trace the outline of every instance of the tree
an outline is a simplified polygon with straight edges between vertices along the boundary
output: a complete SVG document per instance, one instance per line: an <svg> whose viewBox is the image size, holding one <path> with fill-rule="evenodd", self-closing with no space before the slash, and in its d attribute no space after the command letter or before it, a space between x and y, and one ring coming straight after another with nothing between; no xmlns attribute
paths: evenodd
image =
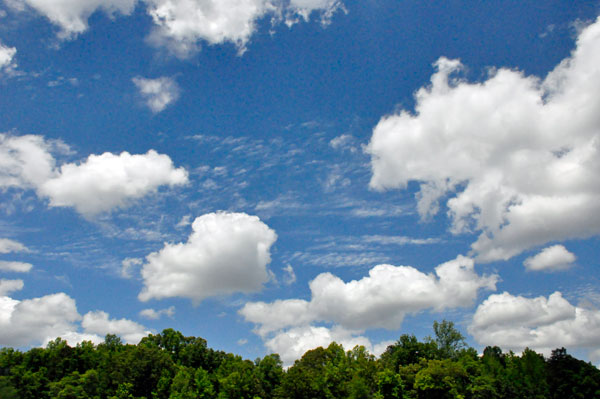
<svg viewBox="0 0 600 399"><path fill-rule="evenodd" d="M567 399L600 397L600 371L592 365L577 359L568 354L565 348L561 348L553 351L547 362L547 367L548 385L553 399Z"/></svg>
<svg viewBox="0 0 600 399"><path fill-rule="evenodd" d="M45 363L48 370L48 378L54 381L59 380L68 375L77 369L77 361L74 349L69 346L67 342L59 337L47 343L45 353Z"/></svg>
<svg viewBox="0 0 600 399"><path fill-rule="evenodd" d="M284 372L283 374L282 362L278 354L266 355L263 359L256 359L255 362L256 366L255 370L256 378L260 381L261 389L261 398L268 399L273 397L276 387L280 385Z"/></svg>
<svg viewBox="0 0 600 399"><path fill-rule="evenodd" d="M173 379L170 389L170 394L169 399L196 399L196 391L194 381L192 376L194 371L185 367L181 367Z"/></svg>
<svg viewBox="0 0 600 399"><path fill-rule="evenodd" d="M510 394L516 397L527 399L545 399L549 397L549 389L547 383L546 364L543 356L528 348L526 348L520 357L516 356L512 356L508 358L506 371L507 379L510 383Z"/></svg>
<svg viewBox="0 0 600 399"><path fill-rule="evenodd" d="M19 397L18 392L15 387L11 383L9 378L5 376L0 376L0 398L5 399L18 399Z"/></svg>
<svg viewBox="0 0 600 399"><path fill-rule="evenodd" d="M364 346L357 345L351 350L347 351L346 356L347 380L348 390L350 398L370 398L377 390L377 380L378 364L373 355L368 352Z"/></svg>
<svg viewBox="0 0 600 399"><path fill-rule="evenodd" d="M381 355L381 360L385 367L390 368L397 373L401 365L402 366L412 364L419 363L420 359L430 360L435 358L437 354L437 346L435 342L429 341L424 343L419 341L415 335L402 334L395 343L387 347L386 351Z"/></svg>
<svg viewBox="0 0 600 399"><path fill-rule="evenodd" d="M419 399L464 398L468 381L468 375L460 363L447 359L441 360L431 360L427 362L427 366L419 371L416 376L414 386L418 393Z"/></svg>
<svg viewBox="0 0 600 399"><path fill-rule="evenodd" d="M435 341L438 347L439 354L442 359L455 358L458 351L466 346L464 337L455 327L452 321L443 320L441 323L434 321L433 326L435 337Z"/></svg>
<svg viewBox="0 0 600 399"><path fill-rule="evenodd" d="M402 382L400 376L395 373L389 369L385 369L377 374L377 388L378 386L377 394L378 392L377 398L382 399L403 399L403 387Z"/></svg>

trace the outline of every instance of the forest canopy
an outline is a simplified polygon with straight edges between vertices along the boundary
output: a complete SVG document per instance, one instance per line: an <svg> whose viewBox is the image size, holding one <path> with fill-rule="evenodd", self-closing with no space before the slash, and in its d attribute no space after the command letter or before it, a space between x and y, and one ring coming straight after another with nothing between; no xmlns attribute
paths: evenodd
<svg viewBox="0 0 600 399"><path fill-rule="evenodd" d="M177 399L200 398L235 399L271 399L350 398L354 399L493 398L600 398L600 370L591 364L574 358L563 348L555 349L548 358L527 348L521 354L505 353L497 346L487 346L482 354L467 346L462 335L450 321L434 322L434 336L420 341L413 335L404 334L377 359L360 345L348 350L334 342L326 348L320 347L307 352L289 368L284 368L278 354L272 354L252 361L233 354L211 349L203 338L187 337L171 328L149 335L136 345L125 344L116 335L107 335L103 343L95 345L87 340L71 348L61 337L49 342L45 348L34 348L24 352L10 348L0 349L0 399L43 399L55 398L114 399Z"/></svg>

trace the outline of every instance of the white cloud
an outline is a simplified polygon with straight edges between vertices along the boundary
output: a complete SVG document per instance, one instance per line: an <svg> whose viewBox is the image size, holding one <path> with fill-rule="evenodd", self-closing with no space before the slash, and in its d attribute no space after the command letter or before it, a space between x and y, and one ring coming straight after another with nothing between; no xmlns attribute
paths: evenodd
<svg viewBox="0 0 600 399"><path fill-rule="evenodd" d="M109 315L105 312L101 311L93 311L84 315L81 325L87 334L94 334L103 337L107 334L112 334L119 335L126 343L137 344L144 337L151 333L147 329L146 331L145 327L137 323L127 319L109 319Z"/></svg>
<svg viewBox="0 0 600 399"><path fill-rule="evenodd" d="M371 328L398 329L406 315L428 309L437 311L472 305L480 288L494 290L498 277L494 275L490 276L480 276L474 273L474 260L460 256L453 260L437 266L434 274L425 274L410 266L379 265L372 268L368 276L347 283L330 273L322 273L309 283L311 292L311 301L306 301L297 299L279 300L269 304L262 302L247 303L240 311L247 321L260 325L257 330L261 335L289 326L296 326L316 321L332 322L353 330L365 330Z"/></svg>
<svg viewBox="0 0 600 399"><path fill-rule="evenodd" d="M286 285L290 285L294 283L296 280L296 275L293 268L289 263L287 266L283 268L283 269L286 274L284 278L284 282Z"/></svg>
<svg viewBox="0 0 600 399"><path fill-rule="evenodd" d="M335 342L342 345L346 349L350 349L357 345L361 345L371 352L373 352L373 346L368 338L360 335L356 335L351 332L339 327L332 328L311 326L302 326L293 328L279 333L265 342L265 346L271 351L279 354L284 366L290 366L295 360L300 358L309 350L319 347L327 347L330 343Z"/></svg>
<svg viewBox="0 0 600 399"><path fill-rule="evenodd" d="M148 13L152 18L156 26L149 38L150 42L156 45L166 47L177 56L183 58L198 50L200 41L204 41L211 45L229 42L237 46L239 51L243 52L255 31L258 20L271 14L273 23L282 19L283 14L288 24L294 23L294 17L299 15L308 20L312 12L321 12L323 21L327 21L331 16L341 5L340 1L324 0L310 0L285 2L281 0L145 0L148 4Z"/></svg>
<svg viewBox="0 0 600 399"><path fill-rule="evenodd" d="M340 0L293 0L289 1L279 0L144 0L148 15L153 19L155 26L149 37L150 43L159 46L163 46L179 57L185 58L200 48L200 42L204 41L211 45L229 42L235 44L242 53L256 30L258 20L270 15L272 24L284 21L290 26L302 20L308 21L312 13L319 12L323 24L327 24L338 9L344 9ZM49 19L51 23L61 28L57 36L61 39L71 39L88 30L88 19L94 13L101 10L113 18L115 14L130 15L137 4L137 0L4 0L9 6L18 11L24 11L29 7Z"/></svg>
<svg viewBox="0 0 600 399"><path fill-rule="evenodd" d="M14 73L17 66L15 59L16 52L17 52L16 48L12 47L8 47L4 45L0 41L0 74L3 72L10 76Z"/></svg>
<svg viewBox="0 0 600 399"><path fill-rule="evenodd" d="M175 308L176 307L172 306L170 307L165 309L157 310L149 308L148 309L144 309L140 312L140 316L148 319L155 320L159 319L163 315L168 316L166 317L172 318L175 312Z"/></svg>
<svg viewBox="0 0 600 399"><path fill-rule="evenodd" d="M138 89L140 94L144 100L146 104L154 113L158 113L162 111L170 104L176 101L180 95L180 88L175 80L169 77L162 77L154 79L148 79L140 77L135 77L132 80Z"/></svg>
<svg viewBox="0 0 600 399"><path fill-rule="evenodd" d="M393 236L371 235L366 235L361 237L361 241L368 243L374 243L384 245L426 245L438 243L441 241L436 238L416 238L404 236Z"/></svg>
<svg viewBox="0 0 600 399"><path fill-rule="evenodd" d="M131 278L132 276L132 270L139 266L143 265L143 260L138 258L127 258L122 261L121 273L121 277L126 278Z"/></svg>
<svg viewBox="0 0 600 399"><path fill-rule="evenodd" d="M101 9L111 17L117 13L125 15L131 14L136 4L136 0L11 0L8 4L18 10L24 10L26 5L34 9L39 13L47 18L54 24L62 28L58 36L63 39L73 38L88 29L88 18L97 10Z"/></svg>
<svg viewBox="0 0 600 399"><path fill-rule="evenodd" d="M310 283L312 295L311 304L317 309L321 319L335 321L348 328L361 329L381 327L392 329L399 328L405 314L431 308L438 311L455 307L470 306L476 298L478 290L482 288L494 289L498 276L489 276L481 277L474 272L474 265L471 259L460 256L456 259L437 266L434 274L425 274L410 266L379 265L370 270L368 277L346 283L330 273L322 273Z"/></svg>
<svg viewBox="0 0 600 399"><path fill-rule="evenodd" d="M13 136L0 133L0 188L18 187L19 188L36 188L49 179L54 175L55 159L50 153L57 150L59 145L57 142L47 141L41 136L28 135L22 136Z"/></svg>
<svg viewBox="0 0 600 399"><path fill-rule="evenodd" d="M39 196L48 198L51 206L71 206L86 217L90 217L117 207L125 207L132 201L154 192L162 185L174 186L188 183L187 171L182 168L174 168L172 161L167 155L159 154L152 149L145 154L131 154L124 152L118 155L107 153L100 155L90 155L82 164L67 163L57 168L53 153L69 153L69 147L60 141L45 140L42 136L29 135L23 136L13 136L0 133L0 189L13 187L24 189L33 188Z"/></svg>
<svg viewBox="0 0 600 399"><path fill-rule="evenodd" d="M600 19L580 32L574 52L554 69L543 81L535 77L528 77L518 71L505 69L493 70L487 80L479 83L471 83L454 77L463 68L459 61L440 58L435 64L437 71L431 78L431 85L417 91L415 113L405 111L382 118L374 130L367 151L371 156L372 176L370 186L375 189L406 188L410 181L420 182L421 189L417 196L419 212L424 219L438 212L438 202L447 195L451 197L446 203L452 222L452 232L459 233L474 230L482 233L472 247L478 261L490 261L509 258L529 248L552 241L593 236L600 233L600 126L600 70L596 67L600 62Z"/></svg>
<svg viewBox="0 0 600 399"><path fill-rule="evenodd" d="M306 210L307 206L299 201L294 195L287 193L289 194L280 195L275 199L268 201L264 201L262 200L257 203L255 207L255 211L267 217L284 214L286 215L295 214Z"/></svg>
<svg viewBox="0 0 600 399"><path fill-rule="evenodd" d="M361 266L366 266L378 263L383 263L388 261L389 257L380 253L367 250L362 250L359 252L349 253L349 251L353 249L346 247L342 252L338 246L337 251L324 253L320 252L297 252L292 256L292 260L317 266L331 268Z"/></svg>
<svg viewBox="0 0 600 399"><path fill-rule="evenodd" d="M268 0L148 0L148 12L157 27L149 39L156 44L168 46L176 55L184 57L197 50L199 40L203 40L211 44L221 44L225 42L230 42L242 49L249 40L255 29L256 20L264 15L272 6Z"/></svg>
<svg viewBox="0 0 600 399"><path fill-rule="evenodd" d="M158 299L177 296L191 298L196 304L208 297L229 294L236 292L254 292L260 290L269 277L266 266L270 261L270 248L277 238L276 233L256 217L241 213L231 213L222 212L206 214L196 218L192 225L193 232L185 243L167 244L160 251L149 254L141 271L145 286L138 297L142 302L154 298Z"/></svg>
<svg viewBox="0 0 600 399"><path fill-rule="evenodd" d="M311 14L316 11L321 12L321 23L325 25L329 23L332 16L338 9L344 10L342 2L338 0L290 0L289 7L286 13L287 13L286 22L289 26L297 22L296 14L306 21L308 21Z"/></svg>
<svg viewBox="0 0 600 399"><path fill-rule="evenodd" d="M271 303L259 302L248 302L239 310L239 314L243 316L247 321L257 324L256 332L263 337L275 331L290 327L308 325L316 320L318 317L312 309L309 301L298 299L289 299L285 300L277 300Z"/></svg>
<svg viewBox="0 0 600 399"><path fill-rule="evenodd" d="M127 206L131 200L140 198L157 190L159 186L165 185L174 186L188 183L187 172L182 168L174 168L171 159L166 155L150 150L146 154L134 155L124 152L118 155L107 153L100 155L90 155L85 162L79 164L71 163L62 165L57 176L42 183L38 189L40 193L50 199L50 206L62 207L71 206L85 216L93 216L99 213L109 211L114 208Z"/></svg>
<svg viewBox="0 0 600 399"><path fill-rule="evenodd" d="M64 293L60 293L37 298L20 301L4 296L0 298L0 345L18 347L43 343L58 336L61 336L76 329L75 322L79 320L80 316L77 312L75 301Z"/></svg>
<svg viewBox="0 0 600 399"><path fill-rule="evenodd" d="M548 247L544 249L539 253L533 257L527 258L524 262L525 267L529 270L536 271L559 271L571 268L576 259L575 255L567 250L563 245L555 245L554 246Z"/></svg>
<svg viewBox="0 0 600 399"><path fill-rule="evenodd" d="M355 144L355 138L351 135L345 134L336 137L329 142L329 145L334 149L339 150L343 150L341 151L347 150L353 153L357 151Z"/></svg>
<svg viewBox="0 0 600 399"><path fill-rule="evenodd" d="M248 302L238 312L248 321L256 324L255 332L264 340L270 350L281 349L280 355L292 360L308 349L333 340L340 342L367 340L359 336L363 331L374 328L398 329L406 315L429 309L435 311L473 305L480 289L494 290L498 276L480 276L475 273L473 260L459 255L455 260L441 264L435 269L435 273L425 274L410 266L378 265L371 269L368 276L347 283L330 273L322 273L310 282L311 300L294 299L278 300L270 303L260 302ZM333 330L315 324L316 323L334 324ZM373 350L371 345L364 345Z"/></svg>
<svg viewBox="0 0 600 399"><path fill-rule="evenodd" d="M181 228L189 226L191 223L191 215L184 215L178 223L177 222L176 228Z"/></svg>
<svg viewBox="0 0 600 399"><path fill-rule="evenodd" d="M575 306L569 303L560 292L556 292L547 297L527 298L520 296L514 296L505 292L497 295L492 295L481 304L477 309L468 330L481 345L497 345L507 350L520 351L527 347L548 355L557 347L596 349L600 346L600 310Z"/></svg>
<svg viewBox="0 0 600 399"><path fill-rule="evenodd" d="M26 273L30 271L32 267L33 266L29 263L20 262L14 261L0 261L0 271L17 272L22 273Z"/></svg>
<svg viewBox="0 0 600 399"><path fill-rule="evenodd" d="M58 293L36 298L19 301L7 296L0 296L0 346L24 347L38 345L43 345L59 336L68 341L71 346L84 340L89 340L95 343L102 342L106 334L115 334L120 336L128 343L136 343L148 333L143 326L126 319L111 320L105 312L97 311L88 313L82 318L77 309L75 300L64 293ZM83 332L78 331L81 327L83 328Z"/></svg>
<svg viewBox="0 0 600 399"><path fill-rule="evenodd" d="M21 290L24 286L24 285L23 281L19 279L15 280L12 280L0 279L0 297L6 296L15 291L17 291Z"/></svg>
<svg viewBox="0 0 600 399"><path fill-rule="evenodd" d="M10 239L6 239L0 238L0 254L4 254L14 252L26 252L29 250L21 243Z"/></svg>

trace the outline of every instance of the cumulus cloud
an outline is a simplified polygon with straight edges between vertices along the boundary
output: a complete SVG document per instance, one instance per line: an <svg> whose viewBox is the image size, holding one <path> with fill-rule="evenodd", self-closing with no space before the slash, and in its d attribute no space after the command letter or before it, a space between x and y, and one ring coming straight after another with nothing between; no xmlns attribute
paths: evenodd
<svg viewBox="0 0 600 399"><path fill-rule="evenodd" d="M0 254L3 254L15 252L26 252L29 250L21 243L10 239L0 238Z"/></svg>
<svg viewBox="0 0 600 399"><path fill-rule="evenodd" d="M84 340L89 340L95 343L102 342L105 334L109 333L119 335L128 343L137 343L142 337L148 333L141 325L125 319L111 320L105 312L89 312L83 317L78 313L75 300L63 293L58 293L36 298L19 301L7 296L0 296L0 345L4 346L21 347L36 345L43 345L57 337L61 337L73 345ZM79 321L84 332L79 331Z"/></svg>
<svg viewBox="0 0 600 399"><path fill-rule="evenodd" d="M107 13L111 17L118 13L125 15L131 14L136 4L136 0L12 0L8 3L12 8L23 11L26 7L30 7L47 18L54 24L60 27L59 38L65 39L72 38L87 30L88 26L88 18L95 12L100 9Z"/></svg>
<svg viewBox="0 0 600 399"><path fill-rule="evenodd" d="M5 296L0 298L0 345L20 347L35 344L40 344L63 334L76 330L75 322L81 318L77 311L75 301L64 293L59 293L37 298L20 301Z"/></svg>
<svg viewBox="0 0 600 399"><path fill-rule="evenodd" d="M210 45L227 43L233 43L242 54L256 29L258 21L269 16L273 25L283 21L290 26L303 20L308 21L313 13L319 13L322 24L327 24L338 9L344 9L340 0L148 0L142 0L147 12L155 25L147 40L154 45L164 47L180 58L185 58L199 49L202 41ZM101 10L112 18L117 14L130 15L138 2L134 0L4 0L13 10L22 11L31 9L44 16L53 24L59 27L58 38L63 39L72 39L87 30L89 17L96 12Z"/></svg>
<svg viewBox="0 0 600 399"><path fill-rule="evenodd" d="M0 74L5 73L11 75L14 73L17 66L15 59L16 52L17 52L16 48L12 47L8 47L0 42Z"/></svg>
<svg viewBox="0 0 600 399"><path fill-rule="evenodd" d="M21 273L26 273L30 271L32 267L33 266L29 263L20 262L14 261L0 261L0 271L16 272Z"/></svg>
<svg viewBox="0 0 600 399"><path fill-rule="evenodd" d="M21 290L24 286L24 285L23 281L19 279L15 280L12 280L0 279L0 297L9 295L10 293Z"/></svg>
<svg viewBox="0 0 600 399"><path fill-rule="evenodd" d="M34 135L14 136L0 133L0 188L4 189L12 187L25 188L36 188L52 177L55 173L55 160L51 153L59 150L63 144L55 141L47 141L43 137Z"/></svg>
<svg viewBox="0 0 600 399"><path fill-rule="evenodd" d="M71 163L62 165L57 176L45 181L38 189L40 193L50 199L50 206L62 207L71 206L85 216L93 216L101 212L105 212L117 207L126 207L130 200L140 198L157 190L159 186L166 185L172 186L186 184L188 180L186 171L182 168L174 168L171 159L166 155L150 150L146 154L134 155L124 152L118 155L107 153L100 155L90 155L86 161L80 164Z"/></svg>
<svg viewBox="0 0 600 399"><path fill-rule="evenodd" d="M199 49L200 41L204 41L211 45L229 42L237 46L240 52L244 51L246 45L255 31L258 20L270 14L274 21L281 20L284 15L288 24L293 23L294 17L298 15L307 20L314 11L320 12L325 22L341 5L340 1L326 0L293 0L289 3L279 0L146 0L148 7L148 12L156 26L149 38L150 42L159 46L165 46L178 57L186 57Z"/></svg>
<svg viewBox="0 0 600 399"><path fill-rule="evenodd" d="M210 44L219 44L230 41L242 49L248 41L255 30L256 20L261 17L270 9L275 8L268 0L148 0L148 12L156 25L156 29L151 36L151 41L156 44L168 46L175 54L183 57L198 49L198 40L203 40Z"/></svg>
<svg viewBox="0 0 600 399"><path fill-rule="evenodd" d="M159 319L160 318L164 315L170 318L174 316L175 311L175 307L171 305L171 307L165 309L157 310L149 308L148 309L144 309L140 312L140 316L148 319L155 320Z"/></svg>
<svg viewBox="0 0 600 399"><path fill-rule="evenodd" d="M536 255L525 260L524 263L525 267L529 270L536 271L556 271L565 270L571 267L576 259L575 255L567 250L563 245L555 245L546 248Z"/></svg>
<svg viewBox="0 0 600 399"><path fill-rule="evenodd" d="M600 129L600 70L596 67L600 61L600 19L580 32L574 52L542 80L515 70L501 69L491 71L489 77L482 82L472 83L458 77L462 68L460 61L441 58L435 63L436 71L431 78L431 85L416 91L414 113L405 111L382 118L374 129L372 138L366 150L371 156L372 178L369 186L377 190L404 188L412 181L420 183L420 191L417 195L417 209L424 220L438 212L440 199L450 196L446 203L454 233L476 231L482 233L471 247L478 261L505 260L527 249L552 241L593 236L600 233Z"/></svg>
<svg viewBox="0 0 600 399"><path fill-rule="evenodd" d="M255 332L261 336L269 349L279 348L302 337L304 343L297 345L297 351L305 351L309 342L323 342L333 335L329 328L316 326L315 323L332 323L337 332L343 331L348 339L362 339L359 334L368 329L375 328L398 329L406 315L429 309L435 311L473 305L480 289L494 290L498 276L481 276L475 273L473 260L460 255L455 259L440 265L435 269L435 273L425 274L410 266L378 265L371 269L368 276L347 283L330 273L322 273L309 283L311 294L311 301L297 299L277 300L271 303L259 302L248 302L238 312L248 321L256 324ZM296 349L289 349L291 357Z"/></svg>
<svg viewBox="0 0 600 399"><path fill-rule="evenodd" d="M150 334L150 331L146 330L145 327L137 323L127 319L110 319L108 314L103 311L93 311L84 315L81 324L87 334L94 334L103 337L107 334L113 334L118 335L127 343L137 344L142 338Z"/></svg>
<svg viewBox="0 0 600 399"><path fill-rule="evenodd" d="M376 353L370 340L366 337L360 335L356 335L351 332L339 327L332 328L312 326L303 326L293 328L280 332L270 339L265 342L265 346L271 351L279 354L284 366L290 366L295 360L300 358L309 350L319 347L326 347L332 342L336 342L345 348L350 349L357 345L362 345L372 353L379 355L381 353Z"/></svg>
<svg viewBox="0 0 600 399"><path fill-rule="evenodd" d="M132 78L132 80L138 89L140 94L144 100L146 104L154 113L158 113L162 111L170 104L176 101L180 95L180 89L177 83L173 78L167 77L162 77L154 79L150 79L139 77Z"/></svg>
<svg viewBox="0 0 600 399"><path fill-rule="evenodd" d="M167 243L160 251L149 254L141 272L145 286L138 296L140 300L145 301L154 298L159 299L169 297L187 297L198 303L208 297L239 292L258 292L270 277L266 267L270 262L270 248L277 238L276 233L257 217L241 213L220 212L203 215L195 219L192 225L193 232L185 243L171 244Z"/></svg>
<svg viewBox="0 0 600 399"><path fill-rule="evenodd" d="M560 292L555 292L548 297L526 298L522 296L514 296L505 292L501 294L492 295L481 304L477 309L468 330L481 345L497 345L507 350L520 351L527 347L543 353L549 355L552 350L559 347L597 349L600 345L600 310L575 306L565 300Z"/></svg>
<svg viewBox="0 0 600 399"><path fill-rule="evenodd" d="M183 168L175 168L169 156L151 150L144 154L130 154L126 152L117 155L110 153L89 156L85 161L78 163L66 163L57 168L53 153L69 152L68 146L59 141L46 140L42 137L33 135L15 136L0 134L0 189L5 188L35 189L38 195L49 199L49 205L53 207L73 207L84 216L91 217L102 212L106 212L118 207L126 207L134 200L155 192L161 186L173 186L186 184L188 180L187 171Z"/></svg>
<svg viewBox="0 0 600 399"><path fill-rule="evenodd" d="M410 266L379 265L372 268L368 276L347 283L331 273L322 273L309 283L311 294L311 301L295 299L279 300L272 303L256 302L249 302L239 311L247 320L259 325L257 330L261 335L284 327L304 324L314 321L334 322L348 329L361 330L372 328L398 329L406 315L428 309L436 311L472 305L480 289L494 290L498 277L494 275L490 276L481 276L475 273L473 260L462 255L453 260L437 266L434 273L426 274Z"/></svg>

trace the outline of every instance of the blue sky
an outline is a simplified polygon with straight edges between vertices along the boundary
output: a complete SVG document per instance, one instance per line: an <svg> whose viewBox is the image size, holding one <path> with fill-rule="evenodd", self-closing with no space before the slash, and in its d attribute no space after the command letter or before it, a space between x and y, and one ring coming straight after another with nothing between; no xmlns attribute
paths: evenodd
<svg viewBox="0 0 600 399"><path fill-rule="evenodd" d="M288 365L308 349L336 340L348 348L361 343L377 354L402 333L430 336L433 320L452 319L475 348L496 345L519 352L526 346L546 353L559 346L598 365L600 358L600 291L598 249L600 229L600 118L600 3L585 1L484 1L479 2L290 0L68 0L2 0L0 8L0 345L29 349L60 335L73 344L85 339L99 342L109 332L135 344L143 335L170 327L207 339L210 346L253 358L277 351Z"/></svg>

